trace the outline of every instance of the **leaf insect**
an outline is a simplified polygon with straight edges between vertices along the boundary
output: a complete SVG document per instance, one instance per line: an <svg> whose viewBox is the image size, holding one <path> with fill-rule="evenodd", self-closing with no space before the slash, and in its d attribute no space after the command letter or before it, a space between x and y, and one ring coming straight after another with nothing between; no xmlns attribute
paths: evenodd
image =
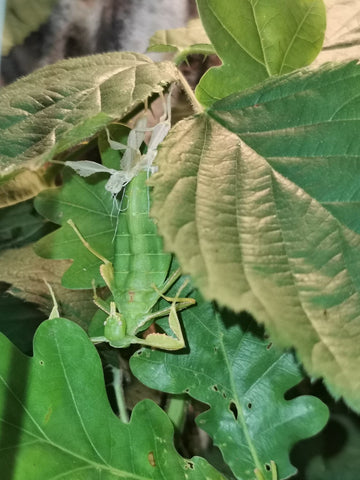
<svg viewBox="0 0 360 480"><path fill-rule="evenodd" d="M95 163L97 171L106 171L111 174L106 189L115 196L124 186L128 202L127 208L119 214L119 231L114 238L114 265L107 259L91 247L71 219L68 222L84 246L94 255L102 261L100 272L111 293L112 297L109 303L99 298L94 287L94 303L108 315L104 325L104 335L91 338L94 343L107 342L113 347L124 348L134 343L169 350L175 350L183 348L185 344L177 312L194 304L195 300L191 298L181 298L180 295L186 283L181 286L173 299L164 295L181 275L181 270L177 269L167 278L171 263L171 255L163 251L161 238L157 234L156 227L149 215L148 189L146 182L149 170L157 153L157 147L165 137L170 127L170 101L168 97L167 110L159 123L152 129L145 128L145 120L141 118L129 135L127 145L120 144L109 139L110 147L120 149L126 149L120 164L126 171L111 170ZM138 332L145 330L155 319L169 315L169 326L174 336L163 333L151 333L144 339L137 336ZM84 176L94 173L92 162L74 162L76 166L80 165L79 173ZM147 151L143 156L140 152L140 147L146 131L152 132ZM168 307L154 312L153 308L161 297L172 304Z"/></svg>
<svg viewBox="0 0 360 480"><path fill-rule="evenodd" d="M90 338L95 343L107 342L112 346L118 348L124 348L134 343L167 350L177 350L183 348L185 344L177 312L194 304L195 300L191 298L181 298L180 294L187 282L180 287L174 298L167 297L163 294L177 281L181 274L180 268L176 270L163 284L161 289L157 288L154 284L150 285L140 266L140 271L129 272L128 278L124 285L118 285L115 271L111 262L94 250L81 234L71 219L67 222L73 229L85 247L103 262L100 268L100 272L114 299L109 305L97 296L94 286L94 303L102 310L109 315L104 323L104 336ZM169 326L175 337L160 333L151 333L144 339L137 337L137 333L143 330L156 319L169 314ZM172 306L152 313L153 307L161 297L170 302Z"/></svg>

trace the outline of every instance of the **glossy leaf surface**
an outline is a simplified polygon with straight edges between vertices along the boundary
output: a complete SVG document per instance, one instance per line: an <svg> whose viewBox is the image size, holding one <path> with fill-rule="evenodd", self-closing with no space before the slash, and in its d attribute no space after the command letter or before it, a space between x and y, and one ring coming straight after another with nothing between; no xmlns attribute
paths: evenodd
<svg viewBox="0 0 360 480"><path fill-rule="evenodd" d="M223 60L223 66L210 69L202 78L196 90L196 95L201 103L208 106L216 100L235 92L243 90L261 82L271 76L281 75L311 63L321 49L324 36L326 20L325 8L322 0L279 0L275 2L267 0L229 0L222 2L215 0L197 0L200 16L205 29L218 55Z"/></svg>
<svg viewBox="0 0 360 480"><path fill-rule="evenodd" d="M20 353L4 336L0 337L2 360L0 368L2 381L0 388L1 421L0 440L0 464L2 475L13 480L45 480L58 477L76 478L77 480L129 478L154 479L172 478L180 480L185 478L204 480L208 478L216 480L223 478L202 459L184 460L176 451L173 444L173 428L165 413L153 402L144 400L135 407L129 424L123 424L112 412L106 396L101 362L95 348L80 327L64 319L55 319L44 322L36 332L33 358L29 358Z"/></svg>
<svg viewBox="0 0 360 480"><path fill-rule="evenodd" d="M176 355L158 351L142 350L133 356L130 363L133 372L146 386L177 394L184 392L209 405L210 409L197 417L197 424L208 433L221 450L225 460L239 480L253 480L255 467L259 468L265 479L271 479L271 475L266 466L272 459L276 462L280 478L285 478L296 471L288 459L291 446L299 440L315 434L325 425L328 415L326 406L314 397L298 397L289 401L284 399L285 392L303 379L299 367L292 354L282 352L274 347L270 340L264 340L262 331L249 316L216 312L210 303L203 301L199 295L193 293L198 305L182 312L182 316L188 347L186 352L179 351Z"/></svg>

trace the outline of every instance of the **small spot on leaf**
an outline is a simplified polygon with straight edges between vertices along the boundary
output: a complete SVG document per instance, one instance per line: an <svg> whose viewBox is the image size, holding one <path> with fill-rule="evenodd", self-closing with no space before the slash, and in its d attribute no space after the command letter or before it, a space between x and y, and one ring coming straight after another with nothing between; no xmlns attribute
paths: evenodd
<svg viewBox="0 0 360 480"><path fill-rule="evenodd" d="M270 350L273 344L272 343L271 341L267 346L266 349L269 350Z"/></svg>
<svg viewBox="0 0 360 480"><path fill-rule="evenodd" d="M148 456L148 460L151 466L155 467L156 465L154 454L152 451L150 452L149 452Z"/></svg>
<svg viewBox="0 0 360 480"><path fill-rule="evenodd" d="M48 423L53 412L53 410L51 406L50 406L44 418L44 424L46 425Z"/></svg>

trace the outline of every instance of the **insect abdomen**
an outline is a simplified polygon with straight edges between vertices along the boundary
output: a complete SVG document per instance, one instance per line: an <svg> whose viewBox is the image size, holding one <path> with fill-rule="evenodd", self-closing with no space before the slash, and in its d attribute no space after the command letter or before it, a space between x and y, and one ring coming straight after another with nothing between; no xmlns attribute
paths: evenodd
<svg viewBox="0 0 360 480"><path fill-rule="evenodd" d="M131 304L142 300L140 292L151 292L156 299L157 294L151 285L155 284L157 287L161 287L168 273L171 260L171 254L163 252L162 238L157 234L156 226L149 216L149 192L146 184L147 172L143 171L133 178L126 188L123 205L124 211L120 213L114 262L114 267L117 289L123 295L127 292L133 292Z"/></svg>

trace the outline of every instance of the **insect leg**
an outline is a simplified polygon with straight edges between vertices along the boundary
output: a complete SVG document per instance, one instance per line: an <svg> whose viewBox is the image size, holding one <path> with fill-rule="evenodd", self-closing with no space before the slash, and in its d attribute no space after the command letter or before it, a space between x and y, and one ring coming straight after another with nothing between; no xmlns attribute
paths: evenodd
<svg viewBox="0 0 360 480"><path fill-rule="evenodd" d="M195 300L191 298L180 298L179 295L188 282L185 282L179 289L175 297L171 299L172 303L170 307L146 316L146 321L167 315L169 315L169 327L174 334L175 338L166 334L154 333L149 334L146 339L138 342L139 343L156 348L171 350L177 350L184 347L185 343L181 327L177 313L177 311L195 304Z"/></svg>
<svg viewBox="0 0 360 480"><path fill-rule="evenodd" d="M182 273L181 268L177 268L164 283L161 289L158 288L154 285L152 285L152 289L153 287L159 294L159 298L162 297L165 292L170 289L170 288L180 277Z"/></svg>
<svg viewBox="0 0 360 480"><path fill-rule="evenodd" d="M112 263L98 252L92 248L90 244L87 242L71 219L70 218L67 222L73 229L78 237L85 247L88 250L95 256L104 263L100 266L100 272L105 282L112 293L115 287L114 275L114 271Z"/></svg>
<svg viewBox="0 0 360 480"><path fill-rule="evenodd" d="M272 480L278 480L277 468L275 462L272 460L271 459L270 463L272 475Z"/></svg>

